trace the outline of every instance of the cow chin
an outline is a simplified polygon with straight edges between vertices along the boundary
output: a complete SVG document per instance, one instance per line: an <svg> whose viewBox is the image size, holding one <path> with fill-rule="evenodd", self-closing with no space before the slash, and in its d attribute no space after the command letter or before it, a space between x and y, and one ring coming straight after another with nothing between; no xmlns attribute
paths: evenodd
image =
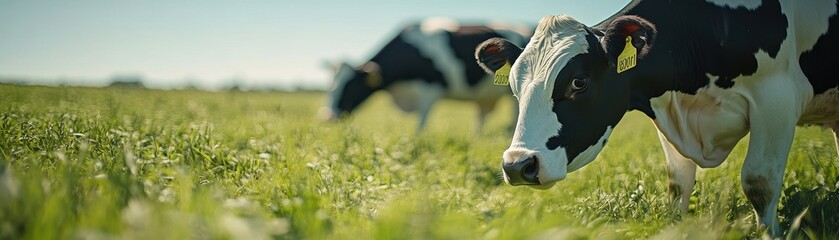
<svg viewBox="0 0 839 240"><path fill-rule="evenodd" d="M555 186L558 180L556 181L555 181L538 185L528 185L528 187L539 190L547 190Z"/></svg>
<svg viewBox="0 0 839 240"><path fill-rule="evenodd" d="M539 182L540 180L540 185L534 185L535 188L544 189L550 188L557 182L565 179L568 172L567 165L568 159L563 157L551 158L547 156L548 154L540 160L540 170L538 175ZM559 154L560 156L564 156L564 152L563 154Z"/></svg>
<svg viewBox="0 0 839 240"><path fill-rule="evenodd" d="M577 170L592 162L599 154L605 146L606 142L611 134L612 130L612 126L608 126L606 131L596 143L588 147L576 157L569 163L567 168L568 172L572 172Z"/></svg>
<svg viewBox="0 0 839 240"><path fill-rule="evenodd" d="M595 152L593 156L589 155L584 155L576 158L569 164L567 169L569 173L578 170L588 164L592 162L596 157L597 153L596 154Z"/></svg>

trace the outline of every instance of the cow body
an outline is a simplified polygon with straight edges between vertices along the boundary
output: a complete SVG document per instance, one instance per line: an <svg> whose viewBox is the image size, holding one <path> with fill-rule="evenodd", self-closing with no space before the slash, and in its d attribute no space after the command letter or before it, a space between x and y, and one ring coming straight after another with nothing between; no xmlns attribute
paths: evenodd
<svg viewBox="0 0 839 240"><path fill-rule="evenodd" d="M491 24L480 26L463 26L452 20L440 18L433 18L406 27L366 63L356 68L343 64L336 74L335 86L330 95L330 104L327 114L331 118L350 113L375 91L382 90L388 91L399 108L407 112L418 112L420 120L418 130L423 128L432 105L440 98L446 98L475 101L479 108L479 130L486 114L493 110L498 99L509 94L509 88L492 85L493 77L484 72L475 62L473 56L475 47L486 39L501 37L524 46L531 28L507 24Z"/></svg>
<svg viewBox="0 0 839 240"><path fill-rule="evenodd" d="M673 1L655 0L636 0L615 15L593 27L587 27L567 16L547 17L542 19L530 44L522 51L491 51L510 46L502 41L491 40L478 49L477 56L487 70L494 70L500 61L514 62L510 85L520 102L520 114L512 145L504 154L505 179L510 183L547 187L593 160L605 144L612 130L626 111L640 110L650 117L657 128L668 166L671 192L680 209L686 211L695 180L696 167L715 167L723 162L740 139L750 132L750 142L741 175L743 188L761 223L774 234L780 234L776 215L785 167L796 125L813 124L833 127L834 133L839 132L839 68L831 66L839 61L839 18L837 1L750 0L746 1L694 0ZM629 45L638 50L630 51L637 59L637 66L619 74L616 68Z"/></svg>

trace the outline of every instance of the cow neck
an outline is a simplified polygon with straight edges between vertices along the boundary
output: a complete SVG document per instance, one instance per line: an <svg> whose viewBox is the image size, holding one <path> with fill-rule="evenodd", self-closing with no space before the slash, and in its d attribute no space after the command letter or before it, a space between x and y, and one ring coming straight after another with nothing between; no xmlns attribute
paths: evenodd
<svg viewBox="0 0 839 240"><path fill-rule="evenodd" d="M638 110L643 112L651 118L656 119L655 115L650 105L650 99L660 96L669 91L674 91L689 94L696 94L697 90L708 85L708 80L704 73L698 71L706 64L699 59L710 59L702 55L707 53L699 42L708 38L705 36L698 36L703 32L695 31L697 27L694 22L684 20L684 18L674 15L679 7L667 1L646 0L648 1L635 0L617 13L594 27L604 32L606 27L615 18L626 15L635 15L646 19L653 23L658 30L658 36L653 47L648 56L642 59L635 71L627 74L630 81L630 105L628 110ZM670 9L673 11L661 11L661 9ZM668 19L681 19L678 21L673 21Z"/></svg>

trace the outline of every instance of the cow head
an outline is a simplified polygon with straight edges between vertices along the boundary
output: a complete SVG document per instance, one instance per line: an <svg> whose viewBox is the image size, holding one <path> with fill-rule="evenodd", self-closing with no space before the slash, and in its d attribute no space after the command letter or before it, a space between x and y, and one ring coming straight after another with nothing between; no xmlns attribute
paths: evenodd
<svg viewBox="0 0 839 240"><path fill-rule="evenodd" d="M616 73L617 58L626 45L627 36L631 36L631 43L636 49L637 59L642 60L652 46L656 33L654 26L645 20L635 16L624 16L615 19L605 32L587 27L568 16L552 16L541 19L533 38L523 50L503 39L489 39L476 48L476 57L480 65L489 72L494 72L507 62L512 64L509 79L512 90L519 102L519 116L510 148L504 152L502 165L506 182L513 185L529 185L540 188L549 188L557 181L564 179L567 173L579 169L593 160L604 146L613 129L628 109L630 88L633 70Z"/></svg>
<svg viewBox="0 0 839 240"><path fill-rule="evenodd" d="M369 62L358 68L354 68L345 63L340 64L335 73L333 88L330 93L329 101L329 105L322 114L325 119L332 120L338 119L339 117L348 115L353 111L374 92L382 88L383 82L379 65L374 62Z"/></svg>

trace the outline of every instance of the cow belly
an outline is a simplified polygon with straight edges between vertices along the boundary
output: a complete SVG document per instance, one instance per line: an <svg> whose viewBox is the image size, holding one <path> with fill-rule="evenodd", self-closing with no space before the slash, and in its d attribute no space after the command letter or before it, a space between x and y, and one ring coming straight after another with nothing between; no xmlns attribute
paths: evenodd
<svg viewBox="0 0 839 240"><path fill-rule="evenodd" d="M704 168L715 167L722 163L730 153L739 140L748 132L747 111L747 104L745 98L737 94L721 94L725 96L715 96L704 91L700 91L697 95L692 95L669 91L661 96L651 99L651 105L656 116L653 120L656 127L677 150L684 156L691 159L698 165Z"/></svg>
<svg viewBox="0 0 839 240"><path fill-rule="evenodd" d="M432 84L419 79L414 80L408 80L395 83L388 88L394 102L402 111L409 112L414 112L422 110L431 104L442 95L442 87L438 85Z"/></svg>
<svg viewBox="0 0 839 240"><path fill-rule="evenodd" d="M799 124L828 124L839 121L839 88L834 88L822 93L814 96L812 100L808 104L804 112L799 120Z"/></svg>

